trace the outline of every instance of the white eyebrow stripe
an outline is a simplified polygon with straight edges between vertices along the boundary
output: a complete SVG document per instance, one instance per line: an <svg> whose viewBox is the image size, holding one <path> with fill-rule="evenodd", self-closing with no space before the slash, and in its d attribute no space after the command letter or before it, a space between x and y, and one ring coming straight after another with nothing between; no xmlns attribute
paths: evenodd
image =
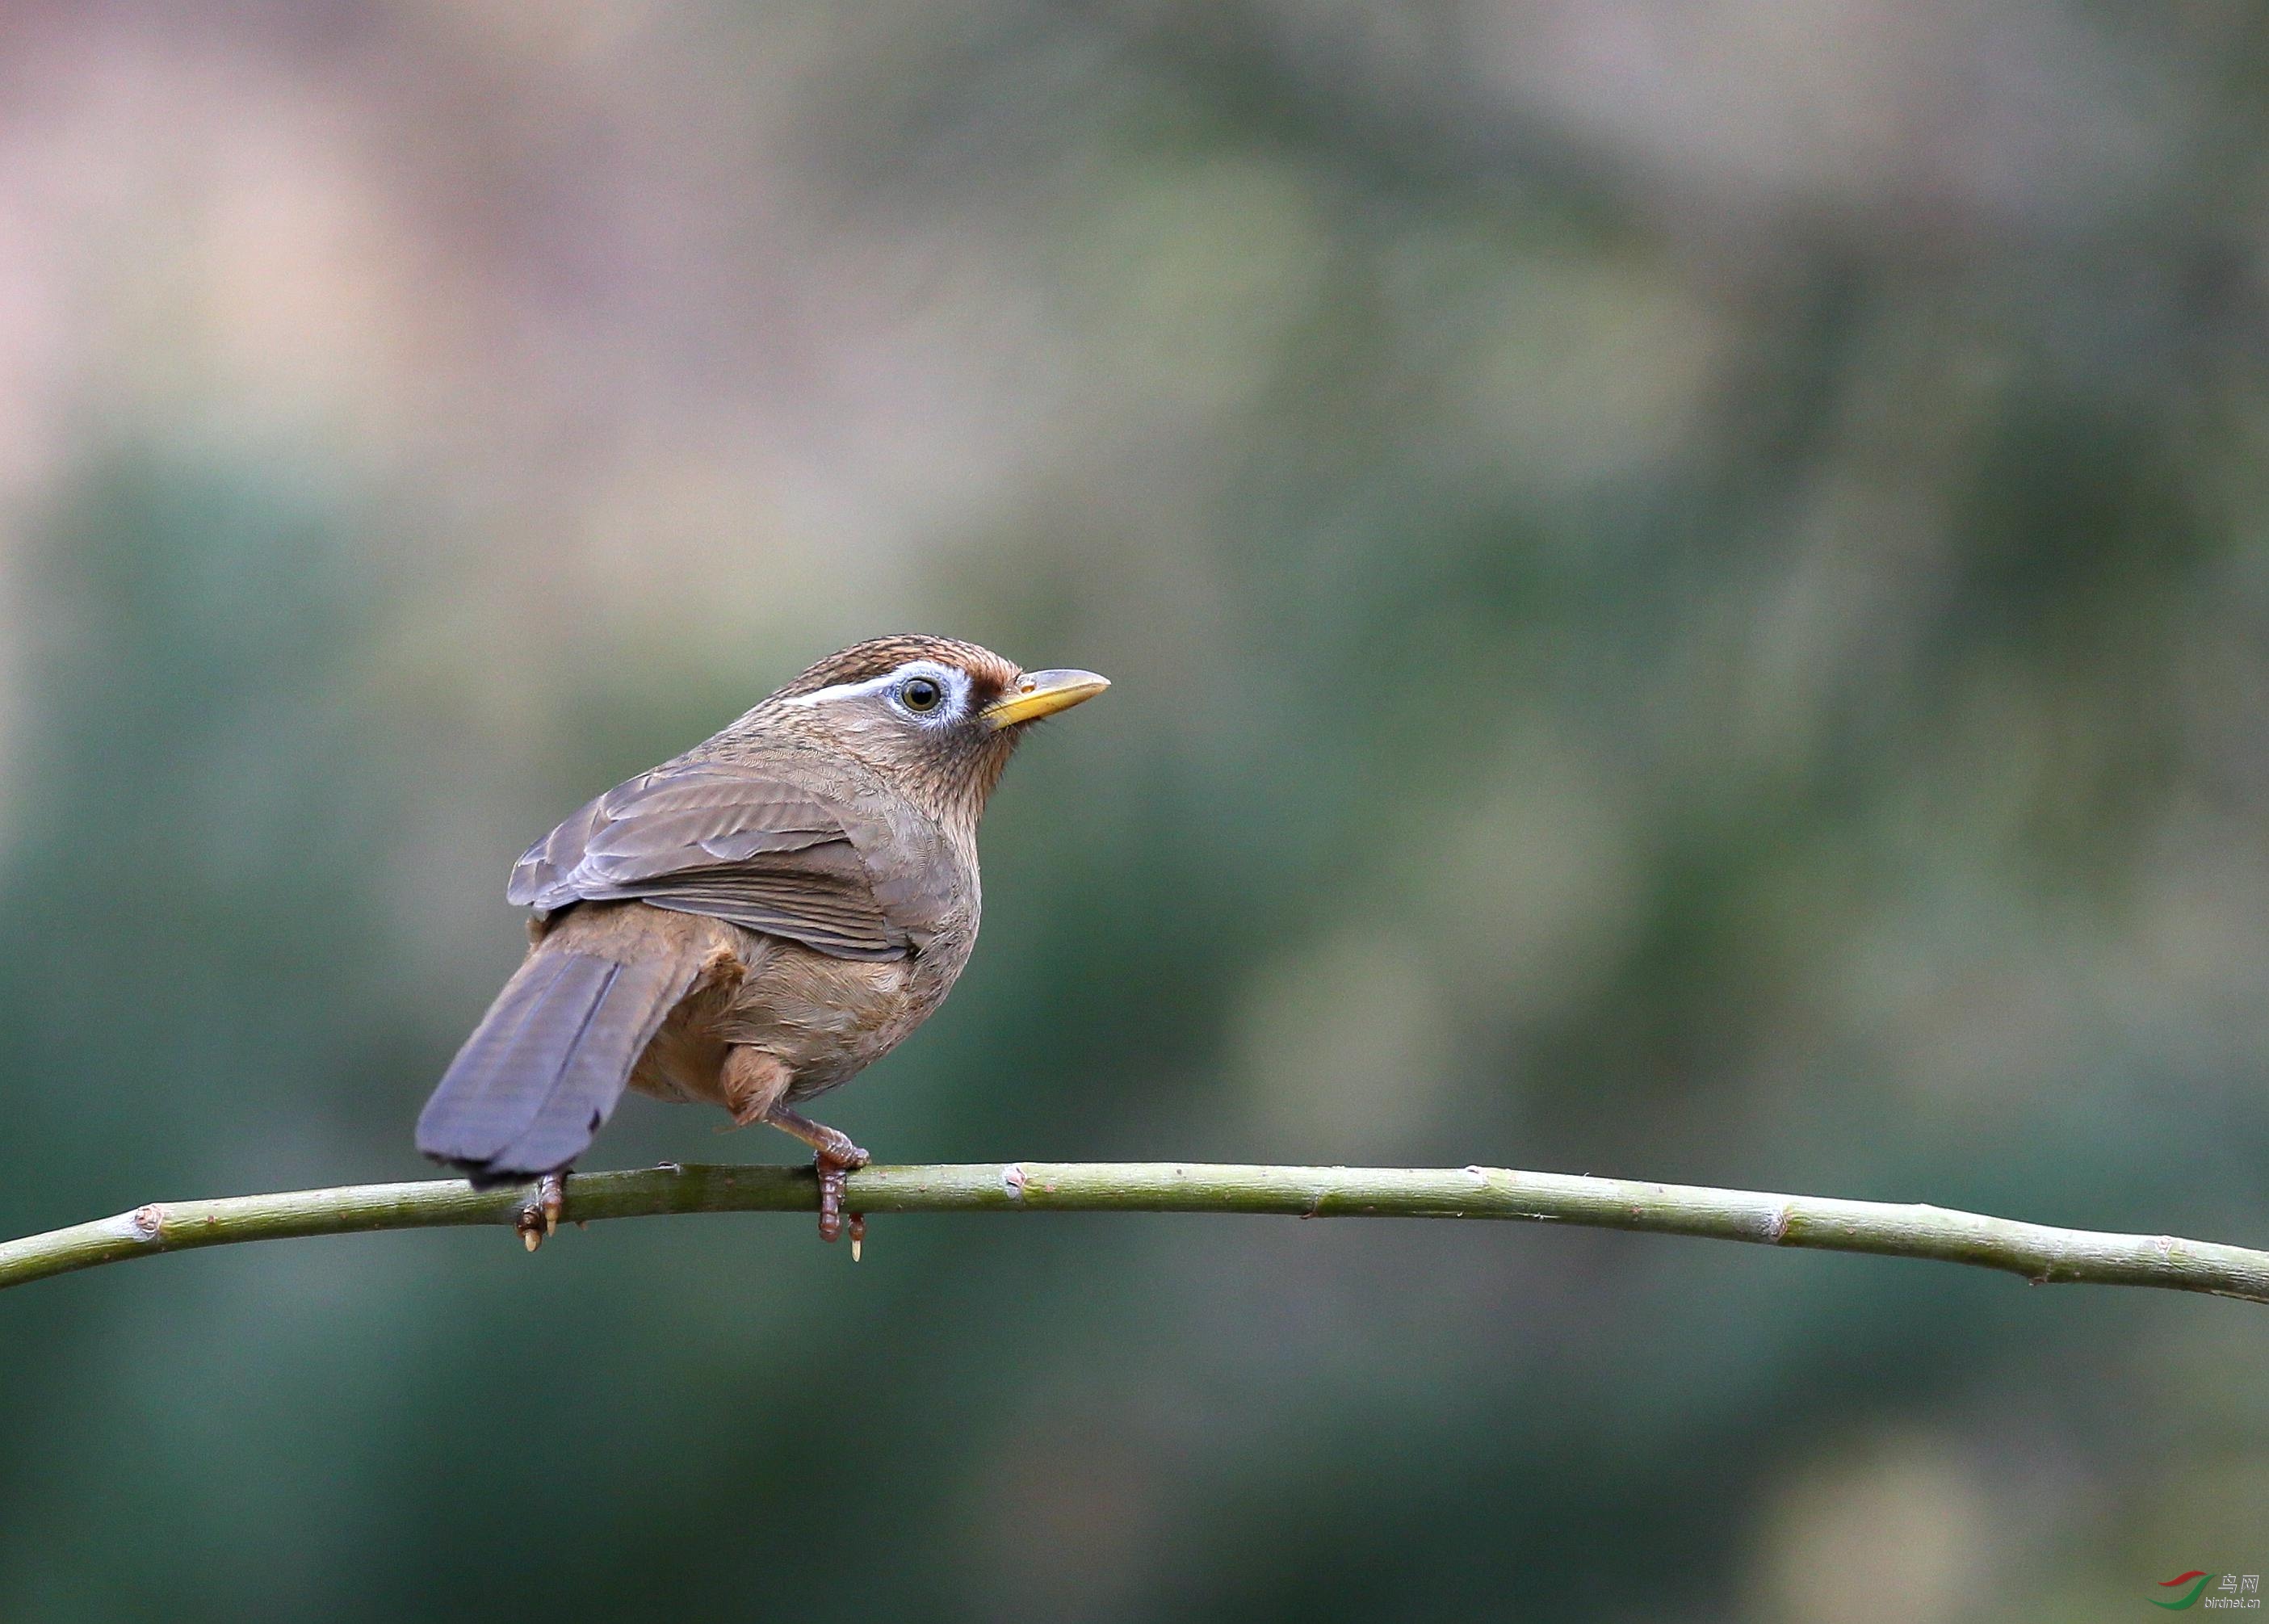
<svg viewBox="0 0 2269 1624"><path fill-rule="evenodd" d="M856 683L839 684L782 700L784 705L804 707L887 691L913 674L932 677L956 698L953 710L958 711L968 684L966 674L928 660L916 660L901 665L887 674Z"/></svg>
<svg viewBox="0 0 2269 1624"><path fill-rule="evenodd" d="M884 690L902 680L906 668L901 667L889 674L854 683L839 684L815 690L807 694L790 697L780 703L787 705L806 707L837 700L869 695Z"/></svg>

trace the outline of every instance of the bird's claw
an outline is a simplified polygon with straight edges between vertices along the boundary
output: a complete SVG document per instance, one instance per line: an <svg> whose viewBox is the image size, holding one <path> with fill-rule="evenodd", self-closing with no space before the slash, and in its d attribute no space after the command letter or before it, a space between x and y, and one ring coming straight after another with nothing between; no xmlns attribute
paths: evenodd
<svg viewBox="0 0 2269 1624"><path fill-rule="evenodd" d="M841 1144L820 1148L815 1154L815 1168L819 1187L818 1228L822 1241L832 1243L842 1234L844 1220L843 1201L846 1173L865 1166L871 1159L868 1153L846 1139ZM854 1250L863 1238L863 1217L854 1215Z"/></svg>
<svg viewBox="0 0 2269 1624"><path fill-rule="evenodd" d="M556 1232L565 1208L564 1175L557 1172L542 1176L529 1199L520 1207L514 1224L527 1251L534 1253L546 1238Z"/></svg>

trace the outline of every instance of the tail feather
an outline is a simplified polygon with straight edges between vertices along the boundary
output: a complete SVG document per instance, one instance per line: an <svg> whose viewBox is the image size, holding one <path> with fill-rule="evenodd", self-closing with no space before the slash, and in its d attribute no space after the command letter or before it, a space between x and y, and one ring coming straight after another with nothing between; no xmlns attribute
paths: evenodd
<svg viewBox="0 0 2269 1624"><path fill-rule="evenodd" d="M615 1107L642 1052L694 979L694 967L661 956L625 963L592 954L558 949L535 954L506 985L446 1073L418 1120L417 1142L426 1155L462 1167L476 1185L499 1183L562 1170L584 1151Z"/></svg>

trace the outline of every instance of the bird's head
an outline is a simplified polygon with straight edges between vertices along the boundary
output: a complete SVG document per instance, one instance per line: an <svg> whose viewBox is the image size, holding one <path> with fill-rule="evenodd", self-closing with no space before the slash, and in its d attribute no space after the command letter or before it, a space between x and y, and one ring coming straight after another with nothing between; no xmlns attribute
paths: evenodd
<svg viewBox="0 0 2269 1624"><path fill-rule="evenodd" d="M837 745L943 812L979 813L1016 746L1032 723L1092 698L1110 685L1098 675L1072 668L1024 672L1013 662L978 645L934 636L911 634L869 639L820 661L769 698L756 712Z"/></svg>

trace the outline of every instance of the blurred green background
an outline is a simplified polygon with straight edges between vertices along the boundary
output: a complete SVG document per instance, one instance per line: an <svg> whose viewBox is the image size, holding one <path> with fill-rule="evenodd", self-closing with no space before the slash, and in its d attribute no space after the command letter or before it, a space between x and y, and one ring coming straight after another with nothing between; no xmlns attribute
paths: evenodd
<svg viewBox="0 0 2269 1624"><path fill-rule="evenodd" d="M0 1234L174 1198L420 1175L409 1130L427 1089L521 951L502 881L521 846L589 794L706 735L817 654L880 631L934 629L1118 683L1023 753L987 820L985 940L946 1010L828 1111L885 1160L1179 1157L1540 1167L1980 1207L2042 1220L2269 1243L2269 32L2257 7L1553 0L1548 4L423 3L170 7L12 4L0 37ZM248 1247L74 1276L0 1296L0 1620L868 1616L1067 1619L2129 1620L2183 1569L2269 1570L2269 1318L2238 1303L2021 1283L1941 1267L1543 1228L1124 1217L879 1220L858 1269L800 1219L605 1224L526 1258L506 1233L456 1230ZM633 1097L590 1163L795 1155L790 1142Z"/></svg>

